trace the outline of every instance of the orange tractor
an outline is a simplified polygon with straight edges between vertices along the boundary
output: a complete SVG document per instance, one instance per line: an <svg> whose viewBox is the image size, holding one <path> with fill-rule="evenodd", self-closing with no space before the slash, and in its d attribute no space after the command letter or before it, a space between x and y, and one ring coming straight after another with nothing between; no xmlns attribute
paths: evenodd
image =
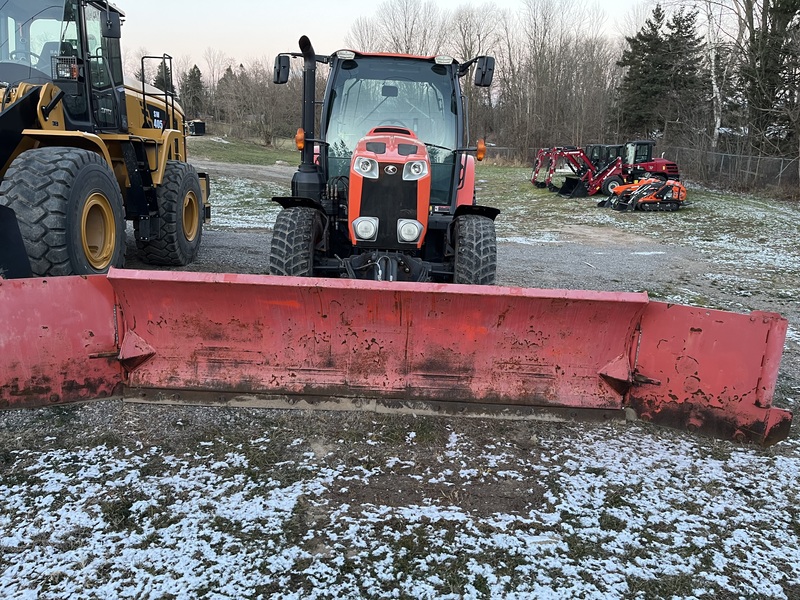
<svg viewBox="0 0 800 600"><path fill-rule="evenodd" d="M287 276L327 276L384 281L434 281L479 284L493 284L496 270L495 208L477 205L475 194L475 159L472 152L481 160L486 146L468 147L467 118L460 81L475 65L475 86L488 87L492 81L494 58L482 56L461 64L447 55L423 57L340 51L331 56L317 56L306 37L300 43L304 62L304 112L301 132L302 162L292 181L292 196L275 198L282 207L275 224L270 255L270 273ZM319 135L315 135L316 63L329 65L328 81L323 100ZM281 55L276 58L275 83L285 83L288 78L290 55Z"/></svg>

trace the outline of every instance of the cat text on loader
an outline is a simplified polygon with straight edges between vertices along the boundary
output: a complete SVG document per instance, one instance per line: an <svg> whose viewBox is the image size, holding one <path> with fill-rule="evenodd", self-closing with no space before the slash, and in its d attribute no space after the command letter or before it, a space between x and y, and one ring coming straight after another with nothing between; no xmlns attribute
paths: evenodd
<svg viewBox="0 0 800 600"><path fill-rule="evenodd" d="M292 196L275 198L283 207L275 222L270 258L271 274L295 276L321 276L390 281L432 281L474 284L494 284L496 267L496 244L494 220L499 210L475 204L475 151L480 161L486 148L480 141L477 148L469 148L466 109L459 81L475 65L475 85L488 88L492 79L494 59L483 56L461 63L446 55L423 57L340 51L331 56L317 56L308 38L302 37L298 56L304 59L303 127L298 133L298 145L302 150L302 162L292 181ZM314 136L316 63L329 64L329 76L323 101L319 136ZM288 80L290 55L281 55L276 58L275 83L284 83Z"/></svg>
<svg viewBox="0 0 800 600"><path fill-rule="evenodd" d="M3 227L19 232L34 276L99 274L124 264L126 219L133 221L138 252L149 264L184 265L194 260L200 244L203 224L210 216L208 176L198 173L187 162L183 112L172 95L140 82L124 82L119 38L123 13L104 0L8 0L0 5L0 185L0 204L11 209L0 212ZM20 244L7 239L0 241L0 264L19 264ZM169 56L143 58L158 60L164 72L171 73ZM24 269L15 268L12 273L24 273Z"/></svg>

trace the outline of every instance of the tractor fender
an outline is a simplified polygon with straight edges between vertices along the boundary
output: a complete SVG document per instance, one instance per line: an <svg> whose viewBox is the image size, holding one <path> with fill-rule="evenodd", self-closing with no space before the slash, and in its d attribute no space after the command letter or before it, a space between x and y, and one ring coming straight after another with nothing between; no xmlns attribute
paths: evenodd
<svg viewBox="0 0 800 600"><path fill-rule="evenodd" d="M324 208L320 202L311 198L296 196L286 196L282 197L272 197L272 201L273 201L279 204L284 208L301 207L313 208L319 211L327 218Z"/></svg>
<svg viewBox="0 0 800 600"><path fill-rule="evenodd" d="M454 219L462 215L469 214L483 216L489 218L494 221L501 211L497 208L478 205L459 205L456 209L454 215Z"/></svg>

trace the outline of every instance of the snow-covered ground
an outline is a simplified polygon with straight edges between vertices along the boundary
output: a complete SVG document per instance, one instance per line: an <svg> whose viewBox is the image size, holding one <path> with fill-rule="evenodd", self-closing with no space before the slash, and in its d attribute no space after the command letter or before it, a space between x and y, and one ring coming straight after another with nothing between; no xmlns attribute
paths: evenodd
<svg viewBox="0 0 800 600"><path fill-rule="evenodd" d="M0 598L219 599L260 598L800 598L800 436L795 425L790 438L767 450L695 437L642 424L564 424L425 417L136 406L109 400L81 406L0 413ZM784 365L798 365L797 300L800 284L799 207L693 190L694 207L671 214L622 214L595 208L591 199L563 200L527 184L521 169L507 169L480 181L482 202L504 209L497 223L502 249L525 246L514 264L500 264L507 281L649 291L660 299L740 310L788 310L791 314ZM217 175L214 179L215 231L270 227L278 208L268 198L287 193L280 183ZM783 366L778 395L780 406L797 411L800 389L797 374Z"/></svg>
<svg viewBox="0 0 800 600"><path fill-rule="evenodd" d="M241 435L201 431L203 415L166 416L194 442L194 448L176 453L104 425L104 444L65 446L69 437L50 437L37 446L3 451L0 520L0 598L233 598L797 598L800 593L800 451L796 436L774 452L700 439L639 424L572 425L331 414L304 416L251 410L228 419L231 429L247 422ZM66 410L120 412L119 423L137 423L124 413L137 410L141 420L149 407L131 408L117 401ZM5 439L22 423L5 424L1 433Z"/></svg>

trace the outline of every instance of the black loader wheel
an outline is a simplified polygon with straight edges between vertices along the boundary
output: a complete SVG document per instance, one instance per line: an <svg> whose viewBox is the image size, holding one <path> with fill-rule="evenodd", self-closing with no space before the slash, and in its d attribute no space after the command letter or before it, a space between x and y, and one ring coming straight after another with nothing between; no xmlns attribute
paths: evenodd
<svg viewBox="0 0 800 600"><path fill-rule="evenodd" d="M125 257L125 226L123 202L120 190L112 170L101 156L92 151L62 147L48 147L28 150L19 155L10 166L0 187L0 203L15 210L33 274L38 276L84 275L106 273L110 267L123 267Z"/></svg>
<svg viewBox="0 0 800 600"><path fill-rule="evenodd" d="M623 181L619 176L612 176L605 179L602 185L601 190L604 195L612 195L614 190L621 185L622 185Z"/></svg>
<svg viewBox="0 0 800 600"><path fill-rule="evenodd" d="M153 265L184 266L194 261L198 253L202 236L203 215L202 196L199 178L193 166L179 161L168 161L162 183L157 190L158 213L160 225L159 235L153 237L147 241L137 240L137 247L143 260Z"/></svg>
<svg viewBox="0 0 800 600"><path fill-rule="evenodd" d="M496 235L494 221L489 218L477 215L462 215L457 218L455 224L455 250L454 283L465 284L494 285L496 277L497 255Z"/></svg>
<svg viewBox="0 0 800 600"><path fill-rule="evenodd" d="M310 277L314 275L314 258L316 246L322 238L323 228L321 213L317 209L306 207L291 207L282 209L277 216L274 227L270 255L270 273L274 275Z"/></svg>

